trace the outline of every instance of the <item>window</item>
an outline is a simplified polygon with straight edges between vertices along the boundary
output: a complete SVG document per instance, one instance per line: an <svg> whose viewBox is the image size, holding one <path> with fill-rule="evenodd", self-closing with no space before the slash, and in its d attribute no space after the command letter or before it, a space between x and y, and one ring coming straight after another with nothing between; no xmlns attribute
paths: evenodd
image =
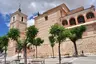
<svg viewBox="0 0 96 64"><path fill-rule="evenodd" d="M86 16L88 20L89 19L96 17L94 15L94 13L90 12L89 13L88 12Z"/></svg>
<svg viewBox="0 0 96 64"><path fill-rule="evenodd" d="M69 25L68 24L67 20L63 20L62 23L63 27L65 25Z"/></svg>
<svg viewBox="0 0 96 64"><path fill-rule="evenodd" d="M22 23L23 21L23 16L21 19Z"/></svg>
<svg viewBox="0 0 96 64"><path fill-rule="evenodd" d="M15 17L13 17L13 21L15 21Z"/></svg>
<svg viewBox="0 0 96 64"><path fill-rule="evenodd" d="M48 16L45 16L45 20L48 20Z"/></svg>
<svg viewBox="0 0 96 64"><path fill-rule="evenodd" d="M17 48L15 48L15 52L18 52Z"/></svg>
<svg viewBox="0 0 96 64"><path fill-rule="evenodd" d="M76 23L75 18L71 18L70 21L69 19L70 25L76 25Z"/></svg>
<svg viewBox="0 0 96 64"><path fill-rule="evenodd" d="M78 23L85 23L85 21L84 16L80 15L82 16L78 16L77 21L78 19Z"/></svg>

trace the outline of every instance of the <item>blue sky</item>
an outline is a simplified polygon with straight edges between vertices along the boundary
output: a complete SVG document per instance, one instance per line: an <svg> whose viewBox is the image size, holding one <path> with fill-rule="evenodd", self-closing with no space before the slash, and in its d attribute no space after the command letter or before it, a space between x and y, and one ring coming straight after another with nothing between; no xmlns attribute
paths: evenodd
<svg viewBox="0 0 96 64"><path fill-rule="evenodd" d="M6 14L0 13L0 36L6 35L9 29L10 17L12 13ZM33 22L31 21L34 21L34 17L38 14L36 13L35 13L28 18L29 25L30 27L30 22L32 26Z"/></svg>
<svg viewBox="0 0 96 64"><path fill-rule="evenodd" d="M0 36L5 35L8 31L9 28L6 23L9 23L10 19L10 14L2 15L4 14L0 13Z"/></svg>
<svg viewBox="0 0 96 64"><path fill-rule="evenodd" d="M96 0L0 0L0 36L2 36L6 34L7 34L7 33L9 29L10 15L10 14L14 13L18 8L20 2L21 4L21 6L22 12L26 14L27 16L28 14L28 22L27 20L28 26L29 26L35 23L34 22L33 16L36 15L37 11L38 12L42 13L48 10L61 4L64 3L67 5L70 10L80 7L80 6L89 7L92 5L95 5L96 8Z"/></svg>

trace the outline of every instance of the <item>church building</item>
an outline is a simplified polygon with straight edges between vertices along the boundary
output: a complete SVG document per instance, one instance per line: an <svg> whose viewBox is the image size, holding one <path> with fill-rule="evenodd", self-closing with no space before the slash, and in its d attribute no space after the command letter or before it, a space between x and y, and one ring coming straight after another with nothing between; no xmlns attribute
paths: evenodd
<svg viewBox="0 0 96 64"><path fill-rule="evenodd" d="M38 57L48 57L52 56L52 52L48 37L49 37L50 33L49 35L49 30L51 26L57 23L58 23L66 28L72 28L77 27L83 25L85 25L87 28L86 32L84 32L83 37L82 39L78 40L76 44L77 44L77 46L79 54L80 54L82 50L83 50L85 54L96 54L96 41L95 43L96 39L96 12L95 7L93 5L90 7L86 9L83 8L85 7L80 7L76 9L72 10L71 10L64 4L62 4L58 6L47 11L42 14L38 15L35 19L35 25L37 29L38 27L39 32L37 36L38 37L42 38L43 40L44 38L44 43L40 46L38 48ZM27 26L27 15L23 14L19 8L18 11L17 11L11 15L10 26L10 28L15 27L13 28L18 28L20 31L21 32L20 37L23 38L25 37L25 33ZM61 44L61 54L63 57L66 53L67 54L73 55L74 54L74 50L73 43L69 40L67 40ZM16 41L15 43L11 43L13 42L12 39L9 43L8 50L8 56L12 56L16 54ZM58 44L56 44L54 48L55 56L58 56ZM28 56L32 57L32 53L35 53L35 51L31 51L31 48L29 52L28 50Z"/></svg>
<svg viewBox="0 0 96 64"><path fill-rule="evenodd" d="M36 37L42 37L40 38L44 39L44 44L39 48L38 49L39 53L38 51L39 56L41 53L41 57L42 55L47 56L52 56L51 46L50 45L49 41L48 36L50 36L49 31L50 27L56 23L57 23L65 27L66 28L72 28L77 27L83 25L85 25L87 29L85 33L84 31L83 38L79 40L76 42L79 54L83 53L82 52L82 50L83 50L85 54L96 54L96 41L95 43L96 39L96 24L95 26L96 22L96 11L94 6L93 5L90 7L86 9L83 8L85 7L80 7L76 9L72 10L71 10L64 4L62 4L54 8L47 11L35 18L35 25L39 30L38 36ZM69 40L67 40L61 44L61 54L63 57L66 53L67 54L73 55L74 54L74 50L73 43ZM58 44L56 44L54 48L55 56L59 55L58 54Z"/></svg>

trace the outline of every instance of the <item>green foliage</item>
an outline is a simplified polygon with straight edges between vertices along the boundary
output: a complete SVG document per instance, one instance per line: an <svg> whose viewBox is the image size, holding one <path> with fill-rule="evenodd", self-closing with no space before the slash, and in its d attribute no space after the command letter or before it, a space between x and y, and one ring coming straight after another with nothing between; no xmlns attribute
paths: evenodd
<svg viewBox="0 0 96 64"><path fill-rule="evenodd" d="M60 32L61 33L66 29L64 27L57 24L55 24L51 26L50 33L51 34L55 36L59 36Z"/></svg>
<svg viewBox="0 0 96 64"><path fill-rule="evenodd" d="M40 38L36 38L34 39L32 44L35 46L39 46L45 41Z"/></svg>
<svg viewBox="0 0 96 64"><path fill-rule="evenodd" d="M51 47L54 47L55 43L55 39L54 36L49 36L49 39Z"/></svg>
<svg viewBox="0 0 96 64"><path fill-rule="evenodd" d="M39 46L45 41L40 38L34 38L32 44L33 45L36 47L36 59L37 57L37 46Z"/></svg>
<svg viewBox="0 0 96 64"><path fill-rule="evenodd" d="M5 57L4 55L5 60L5 64L6 64L6 53L8 45L9 40L7 36L3 36L1 37L0 38L0 45L1 43L0 47L2 47L1 51L2 50L6 51L5 52Z"/></svg>
<svg viewBox="0 0 96 64"><path fill-rule="evenodd" d="M0 37L0 50L1 54L3 51L3 47L4 47L2 43L2 37Z"/></svg>
<svg viewBox="0 0 96 64"><path fill-rule="evenodd" d="M0 48L2 48L3 47L2 42L2 37L0 37Z"/></svg>
<svg viewBox="0 0 96 64"><path fill-rule="evenodd" d="M35 38L38 32L38 30L34 25L29 27L28 27L26 36L27 36L28 39L32 39Z"/></svg>
<svg viewBox="0 0 96 64"><path fill-rule="evenodd" d="M58 24L54 24L53 27L52 25L49 33L56 39L54 39L56 43L57 41L58 45L58 50L59 52L58 51L59 55L59 64L61 64L61 55L60 48L60 44L66 39L67 35L66 29L62 26ZM53 40L52 41L53 43Z"/></svg>
<svg viewBox="0 0 96 64"><path fill-rule="evenodd" d="M4 36L0 37L0 52L3 52L3 50L6 50L7 52L8 42L9 40L7 36ZM5 48L6 48L7 49L5 49Z"/></svg>
<svg viewBox="0 0 96 64"><path fill-rule="evenodd" d="M2 45L4 46L8 46L8 42L9 40L7 36L2 36L1 41L2 39Z"/></svg>
<svg viewBox="0 0 96 64"><path fill-rule="evenodd" d="M38 32L38 30L34 25L29 27L28 26L27 33L28 43L29 41L32 45L39 46L45 41L40 38L35 38Z"/></svg>
<svg viewBox="0 0 96 64"><path fill-rule="evenodd" d="M72 42L76 41L77 40L82 38L83 31L84 33L86 29L86 27L85 26L82 26L78 27L70 29L70 36L69 37Z"/></svg>
<svg viewBox="0 0 96 64"><path fill-rule="evenodd" d="M19 51L17 52L21 52L22 48L23 50L24 43L20 40L19 39L16 45L16 49Z"/></svg>
<svg viewBox="0 0 96 64"><path fill-rule="evenodd" d="M62 42L66 39L67 33L66 35L66 30L63 26L56 24L52 26L51 25L50 34L53 35L57 43L58 42Z"/></svg>
<svg viewBox="0 0 96 64"><path fill-rule="evenodd" d="M69 30L69 33L70 31L68 38L69 36L69 39L73 42L75 51L75 56L78 56L78 52L76 42L77 40L82 38L83 33L85 32L86 28L85 26L79 26L81 27L76 27Z"/></svg>
<svg viewBox="0 0 96 64"><path fill-rule="evenodd" d="M8 37L16 41L17 41L20 36L20 31L17 29L13 28L9 30L11 31L8 32Z"/></svg>

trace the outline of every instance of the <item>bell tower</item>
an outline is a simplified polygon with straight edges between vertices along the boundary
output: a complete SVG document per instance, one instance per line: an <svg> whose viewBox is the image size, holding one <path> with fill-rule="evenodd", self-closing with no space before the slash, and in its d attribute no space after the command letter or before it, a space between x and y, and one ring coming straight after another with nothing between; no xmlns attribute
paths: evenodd
<svg viewBox="0 0 96 64"><path fill-rule="evenodd" d="M10 30L11 28L15 28L19 29L20 33L20 37L21 39L25 37L25 33L27 26L27 15L26 15L22 13L20 7L18 10L11 15L10 24ZM10 57L16 55L16 42L12 40L10 40L8 44L8 56Z"/></svg>
<svg viewBox="0 0 96 64"><path fill-rule="evenodd" d="M10 26L10 28L16 28L20 30L20 32L24 32L26 30L27 26L27 15L26 15L22 13L20 7L16 12L11 15Z"/></svg>

